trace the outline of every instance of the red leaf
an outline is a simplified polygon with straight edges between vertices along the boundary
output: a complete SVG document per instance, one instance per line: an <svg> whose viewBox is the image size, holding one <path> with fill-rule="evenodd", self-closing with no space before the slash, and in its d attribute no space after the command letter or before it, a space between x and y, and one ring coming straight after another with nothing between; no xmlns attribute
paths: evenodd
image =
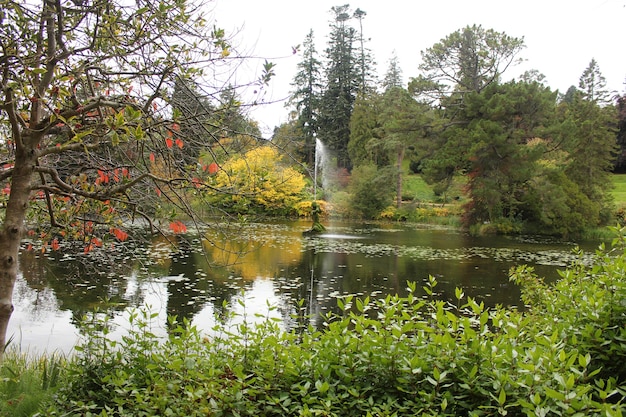
<svg viewBox="0 0 626 417"><path fill-rule="evenodd" d="M217 163L213 162L214 163L209 164L208 169L209 173L212 175L218 172L219 168L219 166Z"/></svg>
<svg viewBox="0 0 626 417"><path fill-rule="evenodd" d="M173 140L170 138L168 138L165 140L167 148L172 148L173 144Z"/></svg>
<svg viewBox="0 0 626 417"><path fill-rule="evenodd" d="M180 233L184 233L187 231L187 227L180 221L175 221L170 223L170 230L171 230L176 234Z"/></svg>
<svg viewBox="0 0 626 417"><path fill-rule="evenodd" d="M59 250L60 246L60 245L57 238L53 239L50 245L52 250L55 251Z"/></svg>
<svg viewBox="0 0 626 417"><path fill-rule="evenodd" d="M183 148L183 141L181 139L177 138L175 142L177 146L181 149Z"/></svg>
<svg viewBox="0 0 626 417"><path fill-rule="evenodd" d="M155 161L155 157L154 153L150 153L150 156L149 157L151 162L154 163Z"/></svg>
<svg viewBox="0 0 626 417"><path fill-rule="evenodd" d="M124 231L120 229L116 228L113 228L109 231L120 241L125 241L127 240L129 235Z"/></svg>

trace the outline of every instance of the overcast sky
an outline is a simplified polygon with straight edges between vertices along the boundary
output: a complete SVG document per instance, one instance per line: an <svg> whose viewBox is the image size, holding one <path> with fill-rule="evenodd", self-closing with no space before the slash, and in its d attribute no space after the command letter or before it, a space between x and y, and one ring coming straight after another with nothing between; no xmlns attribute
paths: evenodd
<svg viewBox="0 0 626 417"><path fill-rule="evenodd" d="M305 0L214 0L212 14L217 26L231 33L236 32L238 49L276 63L276 74L263 98L267 101L281 100L288 96L301 54L292 54L292 47L302 43L309 31L313 30L319 56L322 60L332 18L331 7L348 3L353 11L359 8L367 13L363 23L364 36L371 39L368 44L377 63L377 72L381 77L386 72L389 60L395 49L406 83L410 77L417 76L421 57L420 53L458 29L475 24L524 39L526 47L520 55L524 63L506 72L503 77L505 82L532 68L544 74L550 87L564 92L572 85L577 86L580 77L592 58L596 59L610 89L622 93L626 92L626 53L624 49L626 21L626 0L527 0L523 1L497 0L357 0L353 1ZM273 128L286 121L288 111L281 102L257 109L251 114L260 124L265 136L269 137ZM242 70L260 72L260 61L256 60ZM359 28L356 19L353 27Z"/></svg>

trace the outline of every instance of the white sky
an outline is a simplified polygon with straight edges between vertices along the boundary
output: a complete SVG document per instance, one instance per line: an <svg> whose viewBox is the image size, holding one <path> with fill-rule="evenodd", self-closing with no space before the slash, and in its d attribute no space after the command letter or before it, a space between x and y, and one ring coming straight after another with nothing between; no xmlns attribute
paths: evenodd
<svg viewBox="0 0 626 417"><path fill-rule="evenodd" d="M282 100L288 96L297 65L301 60L301 54L292 55L292 47L302 43L309 30L313 30L319 59L323 60L329 32L329 23L332 19L331 7L348 3L353 11L359 8L367 13L363 21L364 36L371 39L368 45L378 65L377 72L382 78L387 69L389 60L395 49L406 82L411 77L417 76L421 57L420 53L458 29L475 24L524 39L526 47L519 56L526 61L521 65L510 69L504 75L505 82L529 69L536 69L545 75L549 86L564 93L571 85L577 86L579 77L594 57L607 81L607 88L623 94L626 90L626 53L624 48L626 21L626 0L527 0L523 1L497 0L266 0L213 0L213 15L216 25L230 33L235 32L239 49L261 58L244 69L260 73L262 60L266 59L276 63L276 75L265 94L264 101ZM264 136L269 137L274 127L286 121L288 112L283 103L256 107L251 116L260 123ZM354 20L353 26L358 29L358 21Z"/></svg>

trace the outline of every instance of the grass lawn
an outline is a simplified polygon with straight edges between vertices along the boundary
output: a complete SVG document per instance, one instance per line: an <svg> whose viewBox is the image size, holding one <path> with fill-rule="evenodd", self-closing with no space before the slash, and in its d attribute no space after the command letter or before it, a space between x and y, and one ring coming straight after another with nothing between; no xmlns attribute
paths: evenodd
<svg viewBox="0 0 626 417"><path fill-rule="evenodd" d="M421 175L417 174L412 174L405 173L403 180L403 190L402 194L404 199L409 199L420 202L431 202L442 203L442 197L434 194L432 187L425 182ZM447 192L447 203L464 200L464 197L462 189L464 184L464 178L460 176L454 179L454 181ZM626 190L626 182L625 184L625 192Z"/></svg>
<svg viewBox="0 0 626 417"><path fill-rule="evenodd" d="M615 174L612 176L613 180L614 188L612 192L616 206L626 206L626 174Z"/></svg>

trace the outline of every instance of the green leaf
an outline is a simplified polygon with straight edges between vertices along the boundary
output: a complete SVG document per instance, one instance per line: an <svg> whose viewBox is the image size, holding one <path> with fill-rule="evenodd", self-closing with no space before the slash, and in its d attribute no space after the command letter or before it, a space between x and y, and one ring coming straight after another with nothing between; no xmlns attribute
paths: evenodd
<svg viewBox="0 0 626 417"><path fill-rule="evenodd" d="M503 406L505 404L506 400L506 393L504 389L502 388L500 391L498 398L498 402L500 406Z"/></svg>

